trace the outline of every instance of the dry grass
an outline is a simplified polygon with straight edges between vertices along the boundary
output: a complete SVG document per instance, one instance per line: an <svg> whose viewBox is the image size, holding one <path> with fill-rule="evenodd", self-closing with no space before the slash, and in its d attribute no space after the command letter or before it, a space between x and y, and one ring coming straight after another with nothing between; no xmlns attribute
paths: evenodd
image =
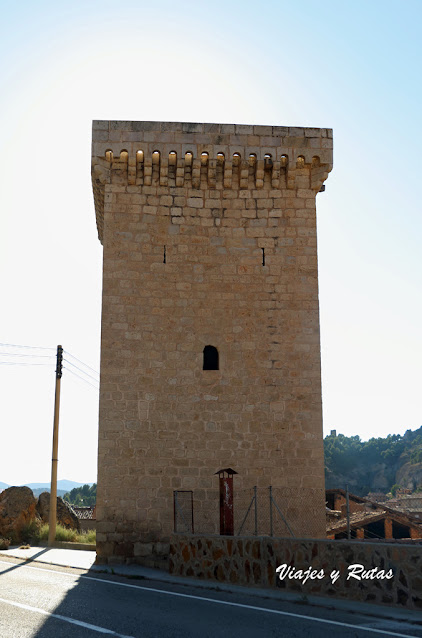
<svg viewBox="0 0 422 638"><path fill-rule="evenodd" d="M86 532L79 532L76 530L68 529L58 524L57 523L55 540L58 541L67 542L86 543L95 545L96 541L96 530L89 530ZM48 540L49 527L48 523L41 526L39 534L39 540Z"/></svg>

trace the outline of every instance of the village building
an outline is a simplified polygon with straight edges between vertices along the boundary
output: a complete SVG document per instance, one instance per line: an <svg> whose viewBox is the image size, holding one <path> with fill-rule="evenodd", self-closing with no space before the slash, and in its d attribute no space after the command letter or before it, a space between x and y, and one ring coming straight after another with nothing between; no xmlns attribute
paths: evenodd
<svg viewBox="0 0 422 638"><path fill-rule="evenodd" d="M388 505L393 508L407 513L422 521L422 492L414 492L416 493L406 494L395 498L388 501Z"/></svg>
<svg viewBox="0 0 422 638"><path fill-rule="evenodd" d="M384 539L406 539L411 540L422 539L422 526L413 520L404 513L381 510L377 510L356 512L350 516L350 533L351 539L365 539L374 541ZM327 538L332 539L347 539L347 519L343 517L335 522L329 522L327 526Z"/></svg>
<svg viewBox="0 0 422 638"><path fill-rule="evenodd" d="M387 539L417 539L422 538L422 526L418 517L409 512L390 506L390 502L386 503L380 503L349 493L349 513L350 535L352 539L370 539L374 540ZM342 489L327 489L326 494L326 525L327 539L347 539L347 511L346 492Z"/></svg>
<svg viewBox="0 0 422 638"><path fill-rule="evenodd" d="M408 495L409 495L412 493L412 489L408 488L398 488L396 492L396 496L398 497L402 497Z"/></svg>
<svg viewBox="0 0 422 638"><path fill-rule="evenodd" d="M336 488L334 489L326 489L326 503L328 510L338 511L342 517L346 516L346 491L342 489ZM365 498L349 493L349 512L353 513L365 510L368 503Z"/></svg>
<svg viewBox="0 0 422 638"><path fill-rule="evenodd" d="M369 500L375 502L382 503L387 501L388 499L387 495L383 492L376 491L378 492L369 492L366 497Z"/></svg>
<svg viewBox="0 0 422 638"><path fill-rule="evenodd" d="M93 530L96 529L96 506L78 506L72 505L72 508L76 515L79 521L80 529L83 531Z"/></svg>
<svg viewBox="0 0 422 638"><path fill-rule="evenodd" d="M99 561L144 560L165 554L173 527L174 490L191 490L196 511L214 532L219 532L218 469L235 469L235 490L269 487L295 490L285 517L295 521L296 537L325 537L325 522L316 221L316 200L332 167L332 131L328 129L270 126L153 122L93 121L92 176L98 233L104 248L97 507L97 552Z"/></svg>

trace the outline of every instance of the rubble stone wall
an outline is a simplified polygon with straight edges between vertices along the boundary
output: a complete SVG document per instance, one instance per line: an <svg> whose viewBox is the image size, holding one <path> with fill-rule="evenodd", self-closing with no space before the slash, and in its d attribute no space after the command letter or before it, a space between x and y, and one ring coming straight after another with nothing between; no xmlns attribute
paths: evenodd
<svg viewBox="0 0 422 638"><path fill-rule="evenodd" d="M305 595L313 595L404 607L409 609L422 610L422 544L409 545L398 543L371 543L359 541L336 541L301 539L278 539L266 537L213 537L172 535L170 548L169 571L174 574L256 587L273 588ZM275 568L285 564L304 571L311 567L318 572L324 570L324 578L305 581L287 577L281 580ZM362 564L367 571L377 568L377 574L386 573L391 569L393 574L392 579L368 578L346 578L350 574L349 565ZM333 583L330 576L333 570L340 570L339 578Z"/></svg>

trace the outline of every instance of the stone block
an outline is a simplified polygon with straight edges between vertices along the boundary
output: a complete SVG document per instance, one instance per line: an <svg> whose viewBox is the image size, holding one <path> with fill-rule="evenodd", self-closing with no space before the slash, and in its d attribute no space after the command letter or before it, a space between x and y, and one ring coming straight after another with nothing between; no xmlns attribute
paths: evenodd
<svg viewBox="0 0 422 638"><path fill-rule="evenodd" d="M153 552L153 543L136 542L134 545L134 556L136 557L141 556L139 557L151 556Z"/></svg>

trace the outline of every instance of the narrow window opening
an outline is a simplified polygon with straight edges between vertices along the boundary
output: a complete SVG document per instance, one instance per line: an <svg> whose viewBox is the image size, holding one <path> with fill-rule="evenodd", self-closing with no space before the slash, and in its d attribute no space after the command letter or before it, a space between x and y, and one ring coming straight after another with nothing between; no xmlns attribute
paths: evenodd
<svg viewBox="0 0 422 638"><path fill-rule="evenodd" d="M163 262L165 265L166 261L166 247L164 244L163 257Z"/></svg>
<svg viewBox="0 0 422 638"><path fill-rule="evenodd" d="M219 356L217 348L210 345L206 345L203 351L203 370L219 370Z"/></svg>
<svg viewBox="0 0 422 638"><path fill-rule="evenodd" d="M265 266L265 248L262 248L262 265Z"/></svg>

